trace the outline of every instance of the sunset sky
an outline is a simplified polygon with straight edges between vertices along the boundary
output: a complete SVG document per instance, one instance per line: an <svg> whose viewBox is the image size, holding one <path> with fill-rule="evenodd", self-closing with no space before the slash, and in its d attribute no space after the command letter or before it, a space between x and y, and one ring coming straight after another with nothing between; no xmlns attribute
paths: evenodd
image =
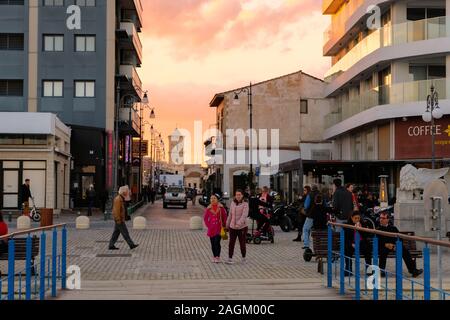
<svg viewBox="0 0 450 320"><path fill-rule="evenodd" d="M321 78L330 64L330 59L322 57L323 32L329 24L329 18L321 15L321 0L141 0L144 7L144 27L141 34L144 51L143 67L139 70L143 83L143 88L149 91L150 105L155 108L156 118L152 121L156 129L161 132L167 147L168 143L167 137L176 127L193 130L195 120L203 121L203 131L215 122L215 110L208 106L214 94L247 85L251 81L258 82L301 70Z"/></svg>

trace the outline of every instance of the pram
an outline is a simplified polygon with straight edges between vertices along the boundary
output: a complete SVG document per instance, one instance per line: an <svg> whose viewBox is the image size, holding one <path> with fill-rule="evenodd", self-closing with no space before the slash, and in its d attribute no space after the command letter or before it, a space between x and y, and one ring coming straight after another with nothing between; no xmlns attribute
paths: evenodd
<svg viewBox="0 0 450 320"><path fill-rule="evenodd" d="M270 222L272 217L272 210L269 205L255 197L251 197L249 200L249 216L252 220L252 228L251 232L247 233L247 243L261 244L262 241L269 241L274 244L274 230ZM255 220L257 224L257 226L255 230ZM260 208L261 205L265 208Z"/></svg>

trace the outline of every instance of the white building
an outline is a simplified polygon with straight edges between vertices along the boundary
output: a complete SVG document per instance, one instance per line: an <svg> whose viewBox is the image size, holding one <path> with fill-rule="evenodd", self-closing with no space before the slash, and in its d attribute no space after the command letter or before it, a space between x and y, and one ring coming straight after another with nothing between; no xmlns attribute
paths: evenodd
<svg viewBox="0 0 450 320"><path fill-rule="evenodd" d="M26 179L31 179L31 193L35 200L37 207L54 209L57 213L60 209L69 209L69 189L71 156L70 151L70 145L71 129L62 123L53 113L29 113L1 112L0 117L0 209L20 209L19 196L19 189Z"/></svg>

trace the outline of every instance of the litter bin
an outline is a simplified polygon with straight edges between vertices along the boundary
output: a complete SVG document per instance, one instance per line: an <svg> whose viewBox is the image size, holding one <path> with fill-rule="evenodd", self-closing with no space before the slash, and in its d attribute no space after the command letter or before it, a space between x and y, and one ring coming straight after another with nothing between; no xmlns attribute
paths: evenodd
<svg viewBox="0 0 450 320"><path fill-rule="evenodd" d="M41 222L40 226L43 227L45 227L53 225L53 209L46 208L42 208L40 209L41 217Z"/></svg>

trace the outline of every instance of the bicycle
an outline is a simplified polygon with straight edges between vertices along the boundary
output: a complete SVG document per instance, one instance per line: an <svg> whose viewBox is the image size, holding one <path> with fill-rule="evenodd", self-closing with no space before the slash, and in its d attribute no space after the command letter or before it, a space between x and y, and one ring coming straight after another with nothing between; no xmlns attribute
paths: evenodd
<svg viewBox="0 0 450 320"><path fill-rule="evenodd" d="M30 197L32 205L31 209L29 210L28 215L34 222L40 222L41 220L41 214L39 211L36 207L35 202L33 197ZM24 211L24 208L23 209Z"/></svg>

